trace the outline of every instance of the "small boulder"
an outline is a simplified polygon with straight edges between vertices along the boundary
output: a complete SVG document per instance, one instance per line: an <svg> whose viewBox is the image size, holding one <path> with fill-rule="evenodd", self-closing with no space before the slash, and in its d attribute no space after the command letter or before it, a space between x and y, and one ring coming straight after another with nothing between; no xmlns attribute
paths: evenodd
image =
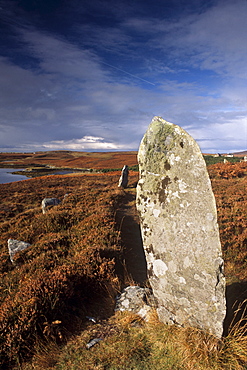
<svg viewBox="0 0 247 370"><path fill-rule="evenodd" d="M13 259L16 253L20 251L24 250L30 246L32 245L28 243L23 241L20 241L12 239L8 239L8 246L10 258L11 262L14 263L14 259Z"/></svg>
<svg viewBox="0 0 247 370"><path fill-rule="evenodd" d="M41 206L43 214L47 213L46 212L47 207L49 206L53 206L57 205L61 203L61 200L60 200L56 198L44 198L42 201Z"/></svg>
<svg viewBox="0 0 247 370"><path fill-rule="evenodd" d="M116 306L115 311L129 311L134 313L140 316L147 321L149 312L154 305L154 298L149 288L142 288L138 286L127 286L122 292L116 299Z"/></svg>

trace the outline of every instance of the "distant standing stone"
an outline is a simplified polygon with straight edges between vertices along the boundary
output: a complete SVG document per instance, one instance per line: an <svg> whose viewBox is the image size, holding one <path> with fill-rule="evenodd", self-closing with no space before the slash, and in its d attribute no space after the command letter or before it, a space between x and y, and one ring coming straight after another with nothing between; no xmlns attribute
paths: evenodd
<svg viewBox="0 0 247 370"><path fill-rule="evenodd" d="M120 175L119 183L118 187L121 187L126 188L128 184L128 178L129 170L127 165L125 165L122 170L121 177Z"/></svg>
<svg viewBox="0 0 247 370"><path fill-rule="evenodd" d="M199 147L192 137L181 128L158 117L154 117L140 145L138 156L140 172L140 177L137 188L137 207L140 217L143 242L147 263L149 278L155 296L158 301L158 313L160 320L166 323L176 323L182 325L188 325L204 329L220 338L223 331L223 322L226 313L225 296L225 279L223 273L223 261L217 221L216 205L205 163Z"/></svg>
<svg viewBox="0 0 247 370"><path fill-rule="evenodd" d="M30 244L26 242L16 240L12 239L8 239L8 246L10 258L11 262L14 263L14 255L18 252L24 250L30 246Z"/></svg>

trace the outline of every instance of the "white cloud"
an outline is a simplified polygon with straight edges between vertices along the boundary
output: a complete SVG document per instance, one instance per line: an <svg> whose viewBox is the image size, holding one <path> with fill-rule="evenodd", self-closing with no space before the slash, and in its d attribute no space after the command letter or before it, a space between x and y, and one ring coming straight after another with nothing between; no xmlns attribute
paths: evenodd
<svg viewBox="0 0 247 370"><path fill-rule="evenodd" d="M221 147L223 152L235 152L239 151L241 147L246 149L247 137L247 122L246 117L240 117L239 118L226 120L226 122L208 124L206 127L200 128L193 128L188 130L193 137L197 140L202 150L207 150L212 153L218 152Z"/></svg>
<svg viewBox="0 0 247 370"><path fill-rule="evenodd" d="M105 141L102 137L85 136L80 139L64 140L57 140L43 143L42 145L38 144L31 145L32 150L69 150L79 150L77 151L86 150L100 150L98 151L107 150L126 150L126 146L121 145L117 145L113 143ZM27 147L30 149L30 146Z"/></svg>
<svg viewBox="0 0 247 370"><path fill-rule="evenodd" d="M158 115L187 129L201 144L204 149L229 151L231 147L237 150L246 149L246 100L247 88L244 80L247 39L245 21L246 2L242 0L218 2L214 7L209 7L199 14L191 14L172 22L168 19L163 20L146 17L126 17L114 27L103 28L98 26L93 29L92 24L85 26L89 35L87 44L90 49L81 46L80 41L70 42L64 37L41 31L33 27L15 28L24 56L33 58L36 62L35 68L15 64L7 58L0 58L0 89L5 93L1 95L0 120L0 148L4 148L7 142L12 147L34 149L108 150L137 149L144 133L153 116ZM211 88L203 76L198 73L198 79L191 74L190 66L198 70L212 70L215 74L215 85ZM118 60L121 68L112 61L108 63L95 51L108 49L112 56L124 56ZM156 86L145 83L145 80L156 81ZM85 31L85 27L76 26L77 32ZM97 38L101 44L94 48ZM139 38L134 37L135 32L139 32ZM131 65L137 66L132 72Z"/></svg>
<svg viewBox="0 0 247 370"><path fill-rule="evenodd" d="M106 80L107 74L100 66L100 61L96 54L92 51L80 48L64 39L52 36L48 34L34 30L26 30L21 31L22 37L26 44L26 50L31 55L39 59L39 65L43 72L50 73L54 75L62 75L63 79L68 78L79 78L83 83L86 79L87 82L96 82L99 80Z"/></svg>
<svg viewBox="0 0 247 370"><path fill-rule="evenodd" d="M165 51L172 47L172 55L183 59L179 61L183 64L192 65L204 69L212 70L221 75L226 75L230 77L237 77L246 78L246 65L247 49L245 46L247 43L247 30L246 25L247 3L245 0L235 0L233 1L221 1L201 13L182 18L177 22L170 24L166 22L163 30L160 26L161 33L158 39L156 36L156 43ZM166 32L170 27L170 33Z"/></svg>
<svg viewBox="0 0 247 370"><path fill-rule="evenodd" d="M144 37L145 43L139 40L139 49L143 46L152 50L158 50L163 53L163 60L163 66L172 70L184 67L192 68L190 67L198 68L202 70L211 70L220 75L234 78L238 77L243 78L247 78L246 64L247 54L247 31L246 24L247 4L246 0L222 0L215 1L214 5L205 7L200 13L192 12L187 14L182 12L178 17L169 19L164 14L163 18L142 17L138 16L124 20L122 25L126 31L137 32ZM162 63L157 61L161 67ZM198 11L198 6L194 8Z"/></svg>

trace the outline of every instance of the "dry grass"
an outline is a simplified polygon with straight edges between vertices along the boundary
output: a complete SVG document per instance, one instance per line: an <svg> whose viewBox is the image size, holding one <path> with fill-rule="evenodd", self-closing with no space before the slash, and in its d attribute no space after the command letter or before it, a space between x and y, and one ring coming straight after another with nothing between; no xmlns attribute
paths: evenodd
<svg viewBox="0 0 247 370"><path fill-rule="evenodd" d="M246 338L242 334L237 327L225 338L221 340L200 330L191 327L183 328L176 326L168 326L160 323L154 310L148 323L143 321L139 316L129 312L118 312L107 321L89 325L81 334L75 337L62 348L55 348L52 352L52 358L56 360L55 365L47 354L47 349L43 349L43 355L34 357L34 361L24 366L23 370L49 368L54 370L77 369L127 370L131 369L136 370L221 370L246 370L247 358ZM101 338L100 342L88 350L85 345L93 338Z"/></svg>

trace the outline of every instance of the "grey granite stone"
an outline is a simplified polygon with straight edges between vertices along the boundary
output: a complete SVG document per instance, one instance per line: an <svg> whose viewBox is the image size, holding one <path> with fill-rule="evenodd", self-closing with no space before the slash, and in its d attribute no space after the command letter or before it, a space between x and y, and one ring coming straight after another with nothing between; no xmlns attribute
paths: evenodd
<svg viewBox="0 0 247 370"><path fill-rule="evenodd" d="M8 246L10 258L11 262L14 263L14 257L17 252L24 250L30 246L30 244L26 242L22 241L20 241L12 239L8 239Z"/></svg>
<svg viewBox="0 0 247 370"><path fill-rule="evenodd" d="M225 283L222 254L217 221L216 205L205 163L199 147L193 138L181 128L158 117L154 117L140 145L138 157L140 177L137 188L137 208L139 212L143 242L147 263L149 278L154 294L158 301L158 313L161 321L168 323L174 323L201 328L219 337L222 335L224 318L226 313L225 296Z"/></svg>
<svg viewBox="0 0 247 370"><path fill-rule="evenodd" d="M128 184L128 178L129 170L127 165L124 165L123 167L119 181L118 187L121 187L126 188Z"/></svg>

